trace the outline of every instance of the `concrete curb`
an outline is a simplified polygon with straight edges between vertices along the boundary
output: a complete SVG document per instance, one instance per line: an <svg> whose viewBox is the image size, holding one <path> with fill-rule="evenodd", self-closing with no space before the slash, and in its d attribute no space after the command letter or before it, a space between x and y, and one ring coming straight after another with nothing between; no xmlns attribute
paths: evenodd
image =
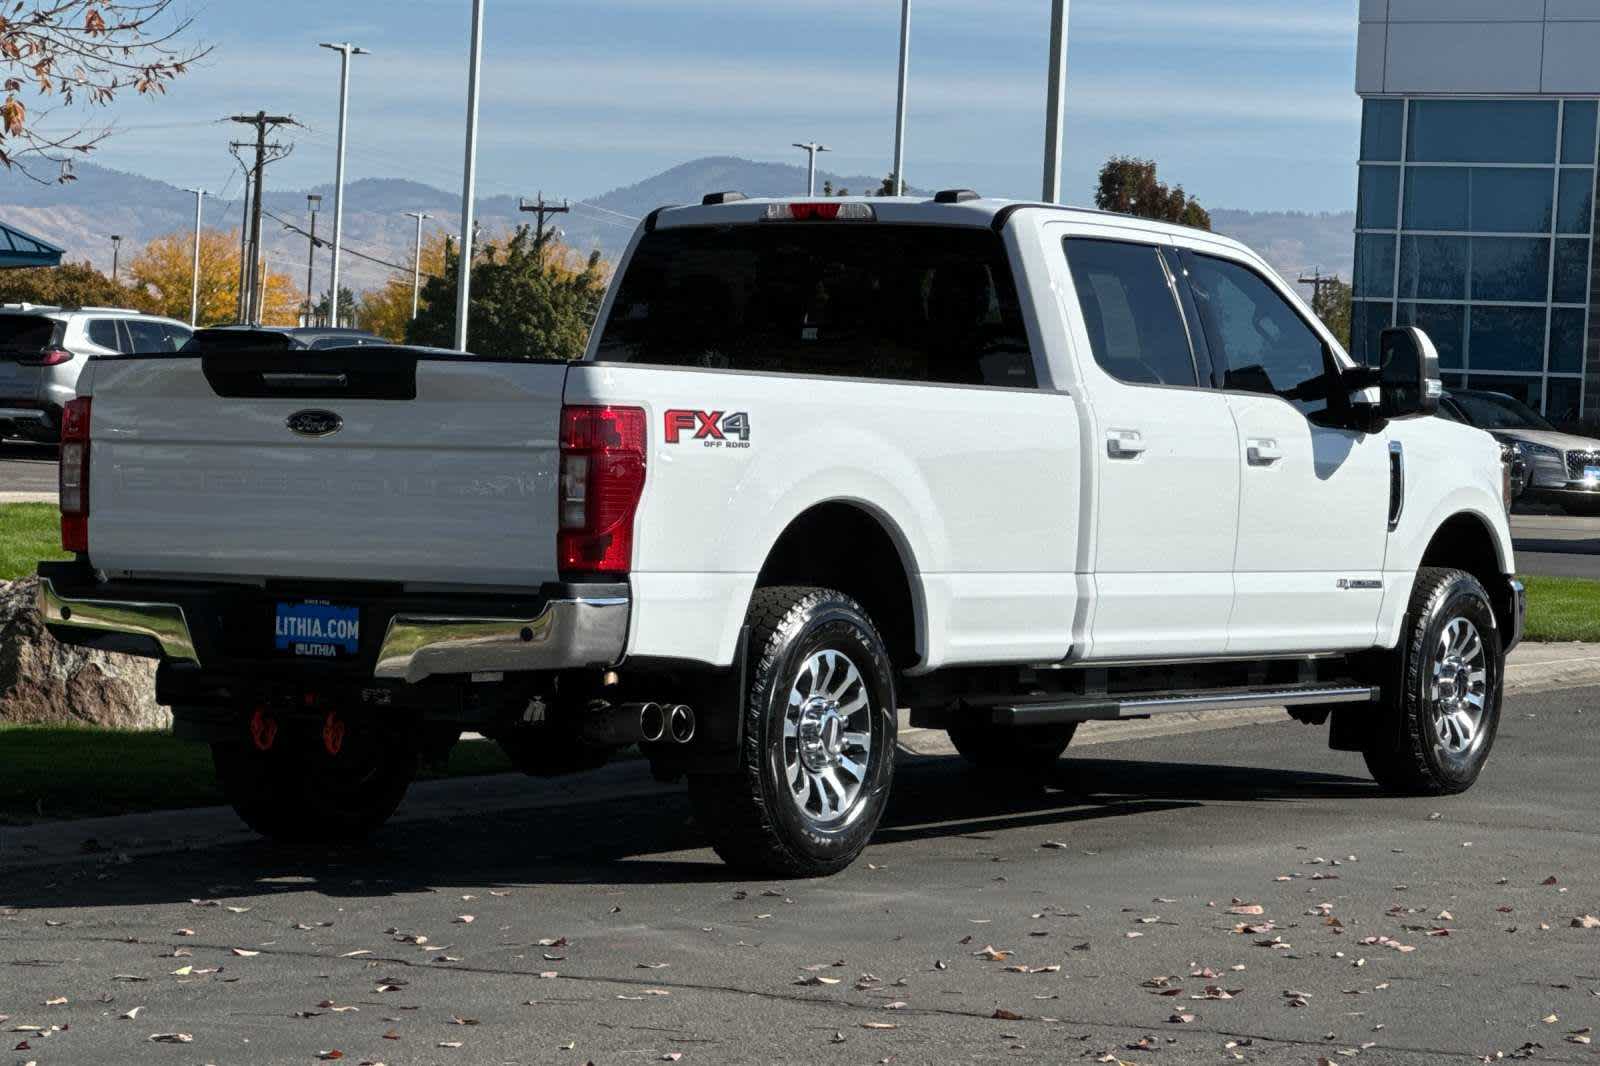
<svg viewBox="0 0 1600 1066"><path fill-rule="evenodd" d="M124 862L136 857L240 843L256 839L228 807L174 810L17 827L0 827L0 871L85 862ZM621 760L591 774L556 780L533 779L513 774L423 782L414 786L393 821L403 823L466 815L480 816L503 811L553 808L597 801L647 797L673 792L677 786L655 783L642 759ZM1506 695L1522 695L1554 689L1600 686L1600 645L1586 644L1525 645L1512 654L1505 681ZM1072 748L1269 724L1292 724L1282 707L1245 710L1170 714L1146 720L1086 723L1079 731ZM902 715L901 752L913 758L940 758L956 754L944 731L908 728Z"/></svg>

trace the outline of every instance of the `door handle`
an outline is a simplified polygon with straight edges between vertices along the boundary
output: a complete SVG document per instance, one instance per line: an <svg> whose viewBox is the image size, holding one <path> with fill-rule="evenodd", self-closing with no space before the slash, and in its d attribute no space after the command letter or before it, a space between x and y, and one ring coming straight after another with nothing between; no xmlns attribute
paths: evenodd
<svg viewBox="0 0 1600 1066"><path fill-rule="evenodd" d="M1276 440L1268 439L1252 439L1247 442L1247 458L1250 466L1265 467L1271 466L1281 461L1284 457L1283 453Z"/></svg>
<svg viewBox="0 0 1600 1066"><path fill-rule="evenodd" d="M1146 452L1147 447L1139 431L1127 430L1112 430L1107 432L1107 451L1110 459L1136 459Z"/></svg>

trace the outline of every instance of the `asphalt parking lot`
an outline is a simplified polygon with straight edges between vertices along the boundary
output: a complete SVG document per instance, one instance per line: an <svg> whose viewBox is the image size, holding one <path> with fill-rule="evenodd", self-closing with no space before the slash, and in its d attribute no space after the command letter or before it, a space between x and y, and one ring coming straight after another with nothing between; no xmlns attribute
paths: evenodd
<svg viewBox="0 0 1600 1066"><path fill-rule="evenodd" d="M1493 760L1475 791L1448 800L1381 797L1356 756L1326 752L1322 733L1285 721L1210 732L1105 743L1069 752L1049 790L981 787L951 758L906 758L886 826L858 865L833 880L774 883L736 878L701 846L682 792L623 765L587 800L581 782L550 804L394 824L364 851L333 855L233 842L167 855L107 853L13 872L0 885L0 1016L19 1063L308 1063L337 1056L353 1063L939 1063L965 1061L1440 1064L1500 1055L1546 1062L1596 1062L1591 1028L1600 1028L1600 928L1583 928L1600 910L1600 832L1594 821L1600 689L1512 697Z"/></svg>
<svg viewBox="0 0 1600 1066"><path fill-rule="evenodd" d="M11 441L0 442L0 502L24 496L51 495L57 491L56 448Z"/></svg>

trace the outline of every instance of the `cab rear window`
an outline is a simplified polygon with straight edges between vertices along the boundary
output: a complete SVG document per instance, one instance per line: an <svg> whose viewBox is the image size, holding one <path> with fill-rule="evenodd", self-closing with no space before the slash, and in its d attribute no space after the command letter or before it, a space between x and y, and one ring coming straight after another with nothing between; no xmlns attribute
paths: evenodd
<svg viewBox="0 0 1600 1066"><path fill-rule="evenodd" d="M645 235L626 271L598 346L598 360L667 366L851 377L922 383L1035 388L1036 371L1011 269L998 234L973 228L852 224L776 224L667 229Z"/></svg>

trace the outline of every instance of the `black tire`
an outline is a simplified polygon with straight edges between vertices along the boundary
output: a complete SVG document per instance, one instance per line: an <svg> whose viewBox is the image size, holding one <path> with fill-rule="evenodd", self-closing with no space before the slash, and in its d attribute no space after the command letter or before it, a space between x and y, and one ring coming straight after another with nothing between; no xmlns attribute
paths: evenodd
<svg viewBox="0 0 1600 1066"><path fill-rule="evenodd" d="M1473 575L1454 569L1422 568L1416 580L1400 647L1395 653L1384 692L1384 709L1376 718L1363 755L1372 775L1387 791L1407 795L1444 795L1464 792L1475 783L1493 747L1501 712L1504 660L1501 642L1488 593ZM1469 684L1473 695L1481 699L1481 709L1450 699L1467 664L1446 654L1471 629L1481 645L1482 682ZM1473 726L1469 743L1453 708L1459 708ZM1443 672L1444 683L1435 683L1436 666Z"/></svg>
<svg viewBox="0 0 1600 1066"><path fill-rule="evenodd" d="M1048 776L1075 737L1077 723L1047 726L999 728L985 723L968 723L952 726L948 732L952 744L974 769L988 776L1019 774L1032 778Z"/></svg>
<svg viewBox="0 0 1600 1066"><path fill-rule="evenodd" d="M278 842L300 844L342 844L365 840L392 816L418 772L418 753L403 737L379 731L349 731L338 755L328 755L316 734L280 734L271 750L263 752L247 741L213 743L213 761L225 797L245 823L259 833Z"/></svg>
<svg viewBox="0 0 1600 1066"><path fill-rule="evenodd" d="M750 661L740 773L689 776L689 791L696 819L719 856L731 866L754 874L785 877L827 876L847 868L864 849L883 816L892 784L897 726L897 707L893 668L879 632L859 603L837 591L803 587L758 588L750 609ZM807 757L826 764L842 755L860 755L859 778L837 761L812 773ZM842 667L854 667L856 680L834 677ZM790 691L802 693L802 702L791 712ZM865 705L846 715L844 710L862 698ZM802 748L802 729L815 743ZM858 739L864 735L870 739L864 754ZM829 802L839 807L829 818Z"/></svg>

